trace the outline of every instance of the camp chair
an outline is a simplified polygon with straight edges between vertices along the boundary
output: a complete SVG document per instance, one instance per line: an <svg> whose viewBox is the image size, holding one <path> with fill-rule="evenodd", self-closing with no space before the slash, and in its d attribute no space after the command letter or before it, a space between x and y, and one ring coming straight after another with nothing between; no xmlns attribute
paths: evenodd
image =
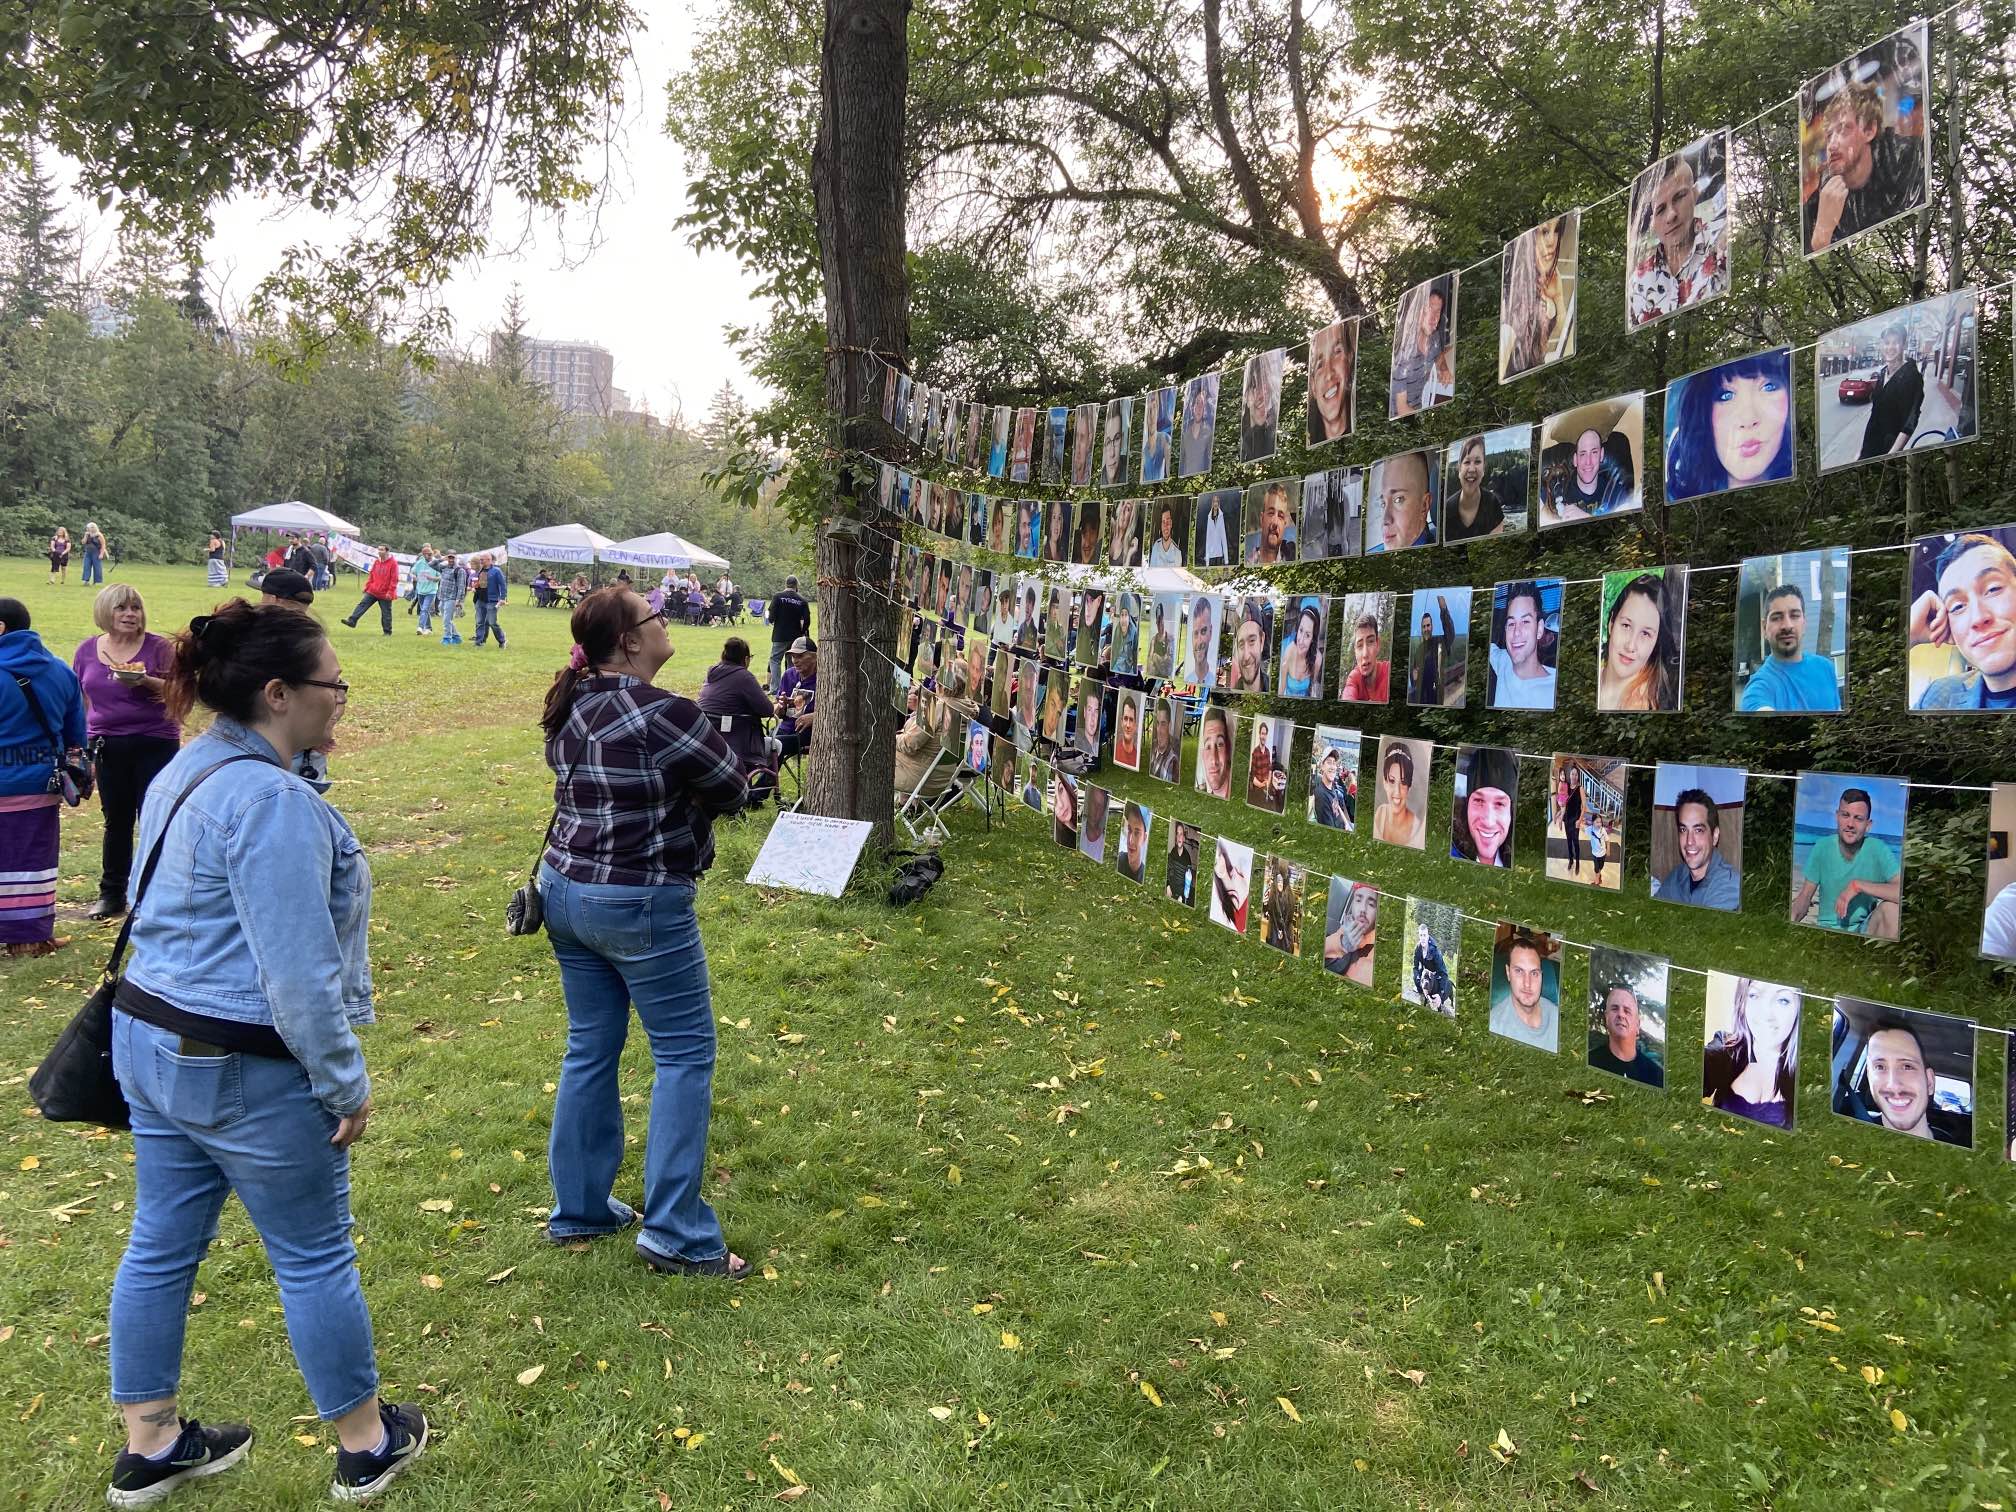
<svg viewBox="0 0 2016 1512"><path fill-rule="evenodd" d="M941 746L910 792L902 796L898 811L898 818L915 843L942 843L950 834L943 817L978 780L979 775L952 753ZM935 796L927 796L925 790L937 770L946 762L957 762L956 769L944 790Z"/></svg>

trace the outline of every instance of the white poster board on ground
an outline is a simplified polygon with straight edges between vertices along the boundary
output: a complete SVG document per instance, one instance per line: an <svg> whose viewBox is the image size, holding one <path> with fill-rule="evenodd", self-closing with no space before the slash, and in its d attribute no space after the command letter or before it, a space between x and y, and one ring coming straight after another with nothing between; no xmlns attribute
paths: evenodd
<svg viewBox="0 0 2016 1512"><path fill-rule="evenodd" d="M871 822L789 813L777 817L746 879L749 884L784 888L832 897L842 894L872 827Z"/></svg>

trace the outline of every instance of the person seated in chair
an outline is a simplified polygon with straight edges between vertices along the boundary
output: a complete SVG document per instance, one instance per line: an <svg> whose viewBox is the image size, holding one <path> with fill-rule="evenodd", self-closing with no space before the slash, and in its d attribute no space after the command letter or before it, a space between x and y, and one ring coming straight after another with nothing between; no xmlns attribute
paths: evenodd
<svg viewBox="0 0 2016 1512"><path fill-rule="evenodd" d="M530 585L535 597L535 607L550 607L556 603L559 597L558 591L546 569L542 568L535 577Z"/></svg>
<svg viewBox="0 0 2016 1512"><path fill-rule="evenodd" d="M750 668L751 648L743 638L731 636L723 644L720 661L707 671L696 701L731 751L750 783L752 806L774 790L776 758L770 749L774 743L762 724L776 715L775 706Z"/></svg>
<svg viewBox="0 0 2016 1512"><path fill-rule="evenodd" d="M959 768L958 760L935 760L942 748L939 731L919 715L917 708L917 691L913 685L907 703L909 717L896 737L895 792L899 803L905 803L915 791L922 802L936 802L952 785ZM978 705L973 701L970 671L965 660L953 660L939 674L940 719L962 731L978 714Z"/></svg>
<svg viewBox="0 0 2016 1512"><path fill-rule="evenodd" d="M578 573L568 586L567 591L568 606L570 607L586 595L590 587L589 581L586 575Z"/></svg>
<svg viewBox="0 0 2016 1512"><path fill-rule="evenodd" d="M783 717L777 727L776 734L784 756L803 754L812 742L815 713L817 663L817 646L809 637L801 635L787 649L791 664L781 678L778 693L778 708Z"/></svg>
<svg viewBox="0 0 2016 1512"><path fill-rule="evenodd" d="M699 625L705 622L707 610L707 604L704 592L696 579L690 581L684 597L684 606L687 623L691 625Z"/></svg>

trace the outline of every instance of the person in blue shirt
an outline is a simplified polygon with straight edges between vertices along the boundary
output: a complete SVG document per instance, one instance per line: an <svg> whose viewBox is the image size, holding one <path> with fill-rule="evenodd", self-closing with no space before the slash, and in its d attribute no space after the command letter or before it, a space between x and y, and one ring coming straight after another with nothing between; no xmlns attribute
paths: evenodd
<svg viewBox="0 0 2016 1512"><path fill-rule="evenodd" d="M1840 688L1833 662L1825 656L1808 656L1802 651L1806 620L1804 593L1794 584L1782 583L1769 590L1764 603L1762 635L1768 653L1765 661L1751 674L1742 691L1738 708L1744 712L1839 712L1842 706Z"/></svg>
<svg viewBox="0 0 2016 1512"><path fill-rule="evenodd" d="M505 637L498 619L498 609L506 599L507 585L503 569L488 555L478 558L476 565L474 591L476 610L476 626L475 645L482 645L487 635L494 635L497 646L502 650L505 646Z"/></svg>
<svg viewBox="0 0 2016 1512"><path fill-rule="evenodd" d="M7 956L45 956L60 947L53 930L61 837L59 764L81 767L87 736L85 700L76 671L45 648L22 600L0 597L0 947Z"/></svg>
<svg viewBox="0 0 2016 1512"><path fill-rule="evenodd" d="M1871 834L1874 801L1865 789L1848 786L1839 795L1835 812L1836 834L1817 841L1809 853L1791 909L1792 922L1804 922L1808 907L1819 902L1813 923L1825 928L1895 940L1898 933L1898 908L1901 901L1901 871L1895 854L1884 840Z"/></svg>
<svg viewBox="0 0 2016 1512"><path fill-rule="evenodd" d="M1681 862L1654 886L1654 895L1661 900L1735 912L1741 908L1741 875L1720 853L1719 811L1715 802L1702 788L1688 788L1679 794L1673 807Z"/></svg>

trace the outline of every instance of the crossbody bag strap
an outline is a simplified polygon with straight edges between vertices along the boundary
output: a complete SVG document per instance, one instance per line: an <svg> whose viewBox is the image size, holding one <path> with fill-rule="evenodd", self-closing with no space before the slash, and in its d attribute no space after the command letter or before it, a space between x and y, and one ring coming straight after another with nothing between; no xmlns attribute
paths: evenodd
<svg viewBox="0 0 2016 1512"><path fill-rule="evenodd" d="M51 744L52 767L61 767L65 748L59 734L49 720L29 677L16 672L13 677L29 709Z"/></svg>
<svg viewBox="0 0 2016 1512"><path fill-rule="evenodd" d="M205 780L225 766L244 761L258 761L279 765L267 757L247 753L227 757L202 770L177 796L142 868L130 907L122 923L113 949L104 971L106 980L116 979L139 907L159 862L168 831L184 803Z"/></svg>

